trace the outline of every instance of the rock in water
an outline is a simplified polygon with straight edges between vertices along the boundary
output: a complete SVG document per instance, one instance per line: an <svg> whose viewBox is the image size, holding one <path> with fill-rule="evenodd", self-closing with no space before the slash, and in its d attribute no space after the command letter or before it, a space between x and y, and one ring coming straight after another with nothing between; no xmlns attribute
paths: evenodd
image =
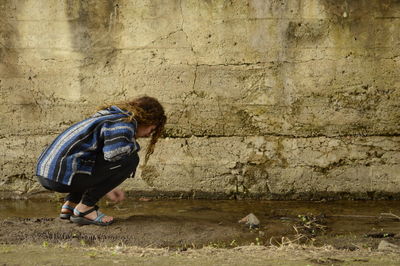
<svg viewBox="0 0 400 266"><path fill-rule="evenodd" d="M250 228L258 228L260 223L259 219L252 213L250 213L250 214L246 216L240 220L239 219L239 223L245 223L243 224L249 225Z"/></svg>
<svg viewBox="0 0 400 266"><path fill-rule="evenodd" d="M378 246L378 250L383 251L399 251L400 249L400 247L394 244L392 244L385 240L382 240L379 244Z"/></svg>

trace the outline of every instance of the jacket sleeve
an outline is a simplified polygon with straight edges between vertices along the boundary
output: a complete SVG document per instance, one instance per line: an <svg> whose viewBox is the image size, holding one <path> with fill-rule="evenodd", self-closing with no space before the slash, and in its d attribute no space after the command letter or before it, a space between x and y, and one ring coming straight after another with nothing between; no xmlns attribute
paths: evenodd
<svg viewBox="0 0 400 266"><path fill-rule="evenodd" d="M116 161L120 160L129 155L133 152L138 152L140 148L139 144L135 141L135 128L132 123L118 121L116 122L110 122L103 124L100 134L104 142L103 151L104 155L104 159L108 161Z"/></svg>

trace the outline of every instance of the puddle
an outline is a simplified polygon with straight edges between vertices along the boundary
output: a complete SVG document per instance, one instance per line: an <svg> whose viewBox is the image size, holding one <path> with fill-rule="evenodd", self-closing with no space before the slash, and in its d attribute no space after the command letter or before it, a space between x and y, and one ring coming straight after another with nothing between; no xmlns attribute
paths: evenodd
<svg viewBox="0 0 400 266"><path fill-rule="evenodd" d="M360 245L377 246L380 237L398 241L397 235L400 231L400 221L392 217L380 215L385 212L400 215L400 205L394 201L343 201L321 202L277 201L218 201L196 200L157 200L146 202L134 200L128 200L118 205L108 206L104 201L100 205L103 212L116 217L116 223L109 227L86 226L80 227L57 218L61 204L48 201L26 200L28 201L0 201L0 243L19 243L19 241L37 242L44 241L70 241L83 240L90 244L111 243L123 243L128 245L170 247L188 246L217 245L226 247L250 243L267 245L281 242L283 238L290 239L300 239L317 244L331 244L343 248ZM250 229L237 221L250 213L254 213L261 222L259 229Z"/></svg>

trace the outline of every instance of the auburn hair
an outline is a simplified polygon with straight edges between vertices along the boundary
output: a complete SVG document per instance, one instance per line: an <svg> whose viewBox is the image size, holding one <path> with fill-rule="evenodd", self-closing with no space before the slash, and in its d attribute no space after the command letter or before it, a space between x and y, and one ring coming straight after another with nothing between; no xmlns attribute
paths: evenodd
<svg viewBox="0 0 400 266"><path fill-rule="evenodd" d="M152 134L149 144L147 148L145 158L144 165L146 165L150 156L154 151L155 145L163 133L167 118L163 107L157 99L149 96L142 96L131 100L123 102L118 102L114 104L99 107L100 110L106 109L113 105L114 105L125 111L128 116L124 119L128 122L136 121L138 126L150 126L155 125L156 127Z"/></svg>

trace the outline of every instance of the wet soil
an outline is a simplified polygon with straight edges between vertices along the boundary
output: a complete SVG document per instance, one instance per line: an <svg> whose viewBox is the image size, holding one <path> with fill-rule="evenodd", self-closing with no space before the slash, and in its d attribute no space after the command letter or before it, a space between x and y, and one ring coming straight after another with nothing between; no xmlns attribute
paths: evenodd
<svg viewBox="0 0 400 266"><path fill-rule="evenodd" d="M0 264L15 265L108 265L116 263L126 265L295 265L400 265L399 255L400 251L400 220L392 215L381 215L385 213L400 214L400 205L394 201L357 201L313 202L269 201L212 201L190 200L153 200L148 202L136 200L130 200L116 206L102 201L100 205L103 212L116 217L116 221L113 225L105 227L91 226L78 226L57 217L62 202L29 200L30 201L0 201ZM253 212L261 222L259 227L251 228L247 225L239 224L238 220ZM383 240L395 245L392 249L384 251L378 249L378 245Z"/></svg>
<svg viewBox="0 0 400 266"><path fill-rule="evenodd" d="M101 203L102 211L117 218L113 225L105 227L93 226L79 226L64 220L57 219L60 202L38 201L0 201L0 244L43 243L82 245L98 246L103 245L126 245L144 247L165 247L177 249L198 248L205 246L230 247L253 244L258 245L280 245L284 243L312 244L316 246L331 245L335 248L353 250L364 248L377 249L379 242L383 239L400 246L400 220L391 215L380 215L384 213L400 214L400 205L394 201L297 202L279 201L212 201L190 200L151 201L147 202L131 200L118 205L111 205L106 202ZM249 213L254 213L262 223L254 229L237 222Z"/></svg>

